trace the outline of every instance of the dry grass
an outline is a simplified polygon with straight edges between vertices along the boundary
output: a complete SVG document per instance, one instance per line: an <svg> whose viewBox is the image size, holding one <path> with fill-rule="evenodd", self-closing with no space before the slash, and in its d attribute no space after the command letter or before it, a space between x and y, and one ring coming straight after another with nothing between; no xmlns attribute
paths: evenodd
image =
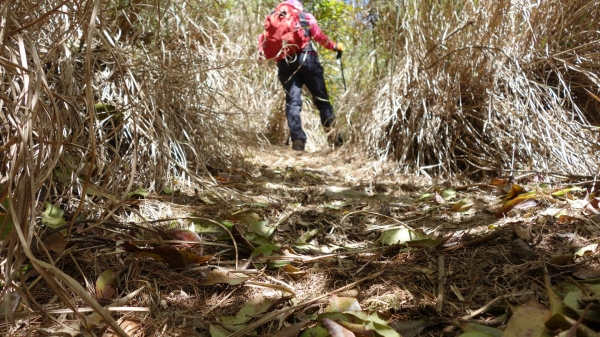
<svg viewBox="0 0 600 337"><path fill-rule="evenodd" d="M6 209L3 234L12 221L15 229L1 242L3 297L18 292L31 308L43 307L22 288L22 267L30 263L60 301L70 308L83 303L97 310L118 332L119 326L72 276L65 274L45 251L32 251L34 238L41 234L40 217L45 201L66 210L69 222L81 217L96 219L98 225L114 220L123 221L167 214L164 206L141 211L126 202L126 193L141 187L153 193L177 185L206 192L241 195L217 186L207 172L210 167L233 168L245 166L244 158L252 148L283 143L287 133L283 117L283 96L272 65L254 61L256 37L273 2L172 1L167 4L137 0L125 4L112 0L79 2L48 0L33 3L9 0L0 3L0 200ZM394 160L405 172L472 173L482 170L537 170L576 175L597 174L599 89L598 68L599 49L597 28L600 18L592 1L501 1L477 5L473 2L456 0L435 3L407 1L372 1L366 9L378 17L373 31L360 29L356 44L346 52L345 63L347 92L330 87L346 138L381 161ZM315 112L306 97L304 118L311 151L326 144ZM330 61L324 62L329 77L336 77L336 65Z"/></svg>
<svg viewBox="0 0 600 337"><path fill-rule="evenodd" d="M166 8L135 1L128 5L110 1L68 2L48 0L37 3L7 1L0 4L2 53L0 61L2 75L0 109L0 197L7 209L6 226L9 220L14 221L14 229L2 243L4 284L15 286L3 288L4 297L17 290L21 267L28 261L67 306L73 307L72 298L78 297L102 314L118 332L119 327L78 282L30 250L32 241L40 229L39 216L46 201L65 210L69 221L82 217L96 219L99 224L116 217L121 219L137 212L125 203L127 193L141 186L150 192L174 185L176 180L202 188L209 188L214 183L205 176L207 164L221 167L240 166L243 149L240 145L258 139L249 126L252 117L238 99L253 89L241 81L240 70L249 58L242 46L229 40L218 21L210 15L222 10L211 2L190 4L174 3Z"/></svg>
<svg viewBox="0 0 600 337"><path fill-rule="evenodd" d="M459 172L472 173L478 170L523 170L556 171L564 174L591 175L597 172L598 133L590 130L598 124L597 114L599 85L597 74L598 34L594 29L600 18L592 9L595 1L548 1L540 3L502 1L476 4L470 1L446 1L434 4L405 1L396 9L391 3L375 2L371 6L381 17L377 24L378 53L386 55L389 65L383 78L360 93L368 101L362 104L354 132L363 135L362 145L377 156L397 160L409 173L433 168L432 172L450 174Z"/></svg>

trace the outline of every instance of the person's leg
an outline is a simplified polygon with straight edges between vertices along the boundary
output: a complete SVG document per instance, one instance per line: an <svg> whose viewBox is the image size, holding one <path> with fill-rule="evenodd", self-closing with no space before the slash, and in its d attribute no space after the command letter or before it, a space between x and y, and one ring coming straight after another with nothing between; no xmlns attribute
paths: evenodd
<svg viewBox="0 0 600 337"><path fill-rule="evenodd" d="M331 132L335 122L335 116L332 105L331 105L325 83L323 69L316 55L309 55L309 56L304 64L304 67L300 69L300 76L312 95L313 101L320 113L321 123L325 131L329 132L328 139L329 143L337 147L343 145L343 140L338 129Z"/></svg>
<svg viewBox="0 0 600 337"><path fill-rule="evenodd" d="M302 128L301 113L302 99L301 94L303 82L297 71L298 63L297 61L289 64L284 60L278 62L278 77L286 93L286 115L292 141L300 140L305 144L307 136Z"/></svg>
<svg viewBox="0 0 600 337"><path fill-rule="evenodd" d="M323 68L316 55L308 54L306 59L299 72L300 77L312 95L313 101L320 113L321 123L325 130L329 130L335 119L333 108L329 100L327 89L325 84Z"/></svg>

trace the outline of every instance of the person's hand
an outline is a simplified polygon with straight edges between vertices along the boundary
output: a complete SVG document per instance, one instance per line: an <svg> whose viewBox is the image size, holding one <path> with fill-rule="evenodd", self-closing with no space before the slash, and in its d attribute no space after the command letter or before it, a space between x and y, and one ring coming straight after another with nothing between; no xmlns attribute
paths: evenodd
<svg viewBox="0 0 600 337"><path fill-rule="evenodd" d="M334 46L333 51L337 52L337 59L340 59L344 50L343 45L340 43L336 43Z"/></svg>

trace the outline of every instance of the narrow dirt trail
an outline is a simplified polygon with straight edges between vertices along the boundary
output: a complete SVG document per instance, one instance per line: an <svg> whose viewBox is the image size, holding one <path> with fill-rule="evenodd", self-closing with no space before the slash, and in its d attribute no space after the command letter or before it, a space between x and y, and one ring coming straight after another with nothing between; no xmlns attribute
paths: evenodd
<svg viewBox="0 0 600 337"><path fill-rule="evenodd" d="M394 174L391 165L369 160L344 148L298 153L282 147L275 147L259 152L250 161L262 166L262 172L278 172L270 182L283 188L271 196L286 205L284 221L279 218L276 240L293 246L299 240L311 246L302 253L317 257L338 252L337 258L319 259L318 266L308 263L302 266L309 272L305 280L296 280L296 287L308 291L299 296L313 297L377 272L383 272L380 276L361 285L355 295L363 309L388 312L398 324L416 324L406 334L423 330L435 336L457 336L468 322L505 329L507 321L508 303L521 304L535 297L535 291L544 292L544 278L549 276L552 284L560 283L578 265L570 262L565 267L551 266L546 272L540 261L559 256L571 256L576 249L593 243L600 230L573 218L559 225L551 215L553 203L538 202L500 217L495 216L503 202L504 189L484 182L467 186L453 186L447 183L436 186L426 177L410 177ZM568 234L582 229L581 235ZM460 210L462 201L468 206ZM313 285L318 279L318 291ZM366 252L344 254L362 250Z"/></svg>
<svg viewBox="0 0 600 337"><path fill-rule="evenodd" d="M409 178L394 171L394 167L391 163L381 162L367 158L361 153L348 146L344 146L338 149L325 146L317 148L307 146L307 151L303 152L294 151L288 146L270 146L266 148L253 151L253 155L248 161L253 164L274 170L294 169L299 171L316 172L324 179L324 185L342 185L348 187L357 187L362 188L366 185L386 184L392 186L407 184L415 185L420 184L427 184L428 179L422 176Z"/></svg>
<svg viewBox="0 0 600 337"><path fill-rule="evenodd" d="M91 233L73 234L70 244L71 259L60 259L56 265L77 280L90 285L105 271L113 268L118 276L117 289L110 301L119 294L143 288L130 305L145 309L121 315L121 322L130 327L132 336L152 335L168 326L171 334L186 336L243 336L255 329L259 336L298 336L297 332L307 327L322 328L318 315L331 307L348 306L366 316L378 311L381 332L392 328L405 336L459 336L467 324L478 324L505 330L510 316L509 304L521 304L531 299L547 304L546 279L553 285L576 276L578 267L587 267L586 274L599 270L595 251L584 257L574 257L576 249L595 243L600 235L600 227L580 216L581 210L568 209L584 192L560 199L545 192L532 207L512 210L500 218L496 216L506 194L505 189L489 182L464 186L442 183L436 186L425 177L408 177L394 172L392 164L372 161L352 151L351 147L317 149L302 153L283 147L273 147L247 150L247 170L222 171L210 168L211 179L218 187L186 186L170 193L156 193L130 201L144 219L133 216L127 221L102 224ZM188 246L164 241L170 234L184 232L191 227L201 241ZM53 293L45 283L41 282L31 289L32 296L41 303L51 303ZM192 253L207 257L208 262L186 261ZM558 208L569 211L570 217L560 218L553 216ZM134 249L119 251L123 241L129 241ZM42 320L39 325L54 327L54 320ZM291 328L293 332L276 334L285 327ZM557 266L557 256L568 262ZM529 189L539 189L538 185L524 185Z"/></svg>
<svg viewBox="0 0 600 337"><path fill-rule="evenodd" d="M330 253L364 249L366 253L343 254L336 258L319 260L318 268L311 264L304 265L310 275L294 284L299 289L311 289L307 298L333 290L338 286L381 271L381 276L361 286L357 296L364 309L392 312L398 321L428 320L421 327L434 325L435 335L442 335L442 330L460 317L465 316L496 297L505 295L502 289L512 288L518 284L507 285L505 263L497 260L506 254L506 246L477 247L473 250L463 249L448 253L438 246L445 237L453 241L487 232L487 226L498 221L490 212L479 211L466 214L448 212L440 205L418 199L422 194L432 189L426 177L406 177L392 172L391 165L368 160L344 148L299 153L283 147L274 147L264 151L258 151L250 161L261 167L262 177L268 176L273 188L270 199L282 202L285 221L275 217L278 227L276 238L279 242L292 245L300 239L311 247L302 253L318 257ZM409 228L423 241L412 248L410 244L390 245L391 240L385 234L400 230L398 237L405 235L401 230ZM445 335L454 335L459 331L455 325ZM314 287L315 278L319 280L318 293ZM515 274L510 277L513 281L520 278Z"/></svg>

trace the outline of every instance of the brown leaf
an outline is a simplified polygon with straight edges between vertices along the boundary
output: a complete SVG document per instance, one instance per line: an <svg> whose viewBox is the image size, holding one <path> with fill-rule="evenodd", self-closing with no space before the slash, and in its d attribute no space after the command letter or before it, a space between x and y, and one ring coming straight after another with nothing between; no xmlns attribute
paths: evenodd
<svg viewBox="0 0 600 337"><path fill-rule="evenodd" d="M597 278L600 278L600 271L595 269L592 267L588 265L581 265L583 266L578 266L573 272L573 276L574 276L580 279L585 280Z"/></svg>
<svg viewBox="0 0 600 337"><path fill-rule="evenodd" d="M250 276L232 271L231 272L218 269L213 269L208 275L205 280L205 285L212 285L220 283L226 283L232 285L236 285L242 283L250 278Z"/></svg>
<svg viewBox="0 0 600 337"><path fill-rule="evenodd" d="M170 246L159 246L149 250L144 249L139 253L143 255L148 252L152 254L158 254L171 268L176 269L187 269L188 267L187 263L185 259L178 250Z"/></svg>
<svg viewBox="0 0 600 337"><path fill-rule="evenodd" d="M468 211L471 207L473 205L466 200L461 200L452 205L452 206L449 210L449 211L456 212L464 212Z"/></svg>
<svg viewBox="0 0 600 337"><path fill-rule="evenodd" d="M143 249L138 247L130 242L125 242L118 247L125 250L125 251L134 253L149 257L155 260L169 264L170 267L176 269L184 269L188 267L185 259L180 252L176 249L170 246L162 246L151 248Z"/></svg>
<svg viewBox="0 0 600 337"><path fill-rule="evenodd" d="M235 240L238 244L241 244L254 251L256 248L251 242L246 239L244 230L240 225L236 224L234 224L231 231L233 236Z"/></svg>
<svg viewBox="0 0 600 337"><path fill-rule="evenodd" d="M137 246L130 242L124 242L117 247L126 251L126 252L137 253L140 248L137 247Z"/></svg>
<svg viewBox="0 0 600 337"><path fill-rule="evenodd" d="M592 198L586 206L586 209L597 215L600 214L599 206L600 200L600 198L599 198L595 197L597 198Z"/></svg>
<svg viewBox="0 0 600 337"><path fill-rule="evenodd" d="M537 256L531 249L522 239L518 238L514 240L513 241L511 246L512 252L513 254L519 258L525 261L529 261L534 260L538 257Z"/></svg>
<svg viewBox="0 0 600 337"><path fill-rule="evenodd" d="M172 240L189 241L196 242L200 242L202 241L200 237L196 232L186 229L175 228L167 231L166 233Z"/></svg>
<svg viewBox="0 0 600 337"><path fill-rule="evenodd" d="M577 218L577 217L566 215L563 214L558 217L558 223L563 224L565 224L579 221L580 219Z"/></svg>
<svg viewBox="0 0 600 337"><path fill-rule="evenodd" d="M58 233L54 233L43 239L43 243L45 247L49 250L59 254L63 252L65 249L67 244L67 240L60 234Z"/></svg>
<svg viewBox="0 0 600 337"><path fill-rule="evenodd" d="M136 321L128 320L124 320L120 321L119 326L130 336L135 336L140 334L137 334L140 330L142 328L140 322ZM120 337L120 335L116 334L111 330L107 330L103 335L102 333L102 337Z"/></svg>
<svg viewBox="0 0 600 337"><path fill-rule="evenodd" d="M514 225L513 228L514 233L521 239L526 242L531 240L531 234L529 229L528 228L524 228L519 225Z"/></svg>
<svg viewBox="0 0 600 337"><path fill-rule="evenodd" d="M524 201L538 198L538 197L537 193L530 193L526 194L520 195L511 200L507 201L500 209L496 214L496 217L501 217L505 214L512 210L515 206L516 205Z"/></svg>
<svg viewBox="0 0 600 337"><path fill-rule="evenodd" d="M491 185L498 186L504 186L507 182L508 180L506 179L492 178L491 183Z"/></svg>
<svg viewBox="0 0 600 337"><path fill-rule="evenodd" d="M569 265L574 263L574 254L562 254L554 257L549 260L548 262L552 264L562 266Z"/></svg>
<svg viewBox="0 0 600 337"><path fill-rule="evenodd" d="M289 264L287 264L281 268L284 272L295 277L303 276L306 275L307 272L306 271Z"/></svg>
<svg viewBox="0 0 600 337"><path fill-rule="evenodd" d="M243 211L231 215L225 218L228 220L234 222L239 222L249 224L255 222L260 221L260 216L256 213L252 211Z"/></svg>
<svg viewBox="0 0 600 337"><path fill-rule="evenodd" d="M595 197L591 199L589 203L593 208L598 209L600 208L599 206L600 202L600 198L596 197Z"/></svg>
<svg viewBox="0 0 600 337"><path fill-rule="evenodd" d="M186 251L179 251L179 252L183 257L187 263L200 264L206 263L207 262L213 258L213 255L199 255L195 253Z"/></svg>
<svg viewBox="0 0 600 337"><path fill-rule="evenodd" d="M525 192L525 189L521 186L516 184L512 184L511 187L511 188L506 198L508 200L512 199Z"/></svg>

